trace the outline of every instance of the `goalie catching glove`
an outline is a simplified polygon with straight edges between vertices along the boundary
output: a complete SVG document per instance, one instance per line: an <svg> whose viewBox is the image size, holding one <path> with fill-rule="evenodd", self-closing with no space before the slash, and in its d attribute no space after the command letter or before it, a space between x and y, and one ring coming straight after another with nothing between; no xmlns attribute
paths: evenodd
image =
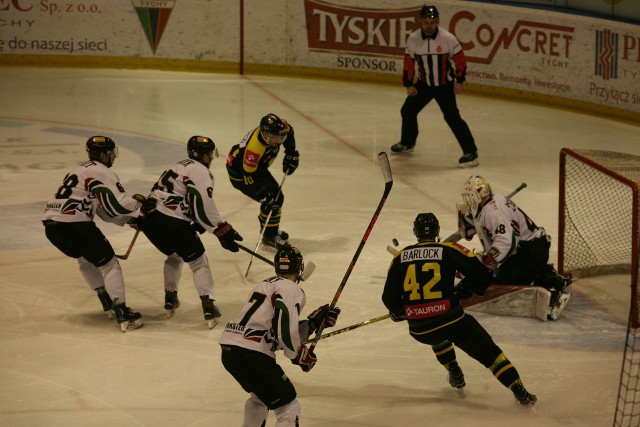
<svg viewBox="0 0 640 427"><path fill-rule="evenodd" d="M299 152L296 150L285 154L283 161L283 172L289 175L293 174L299 165Z"/></svg>
<svg viewBox="0 0 640 427"><path fill-rule="evenodd" d="M236 241L241 241L244 239L233 228L229 223L225 221L218 224L217 228L213 232L215 236L219 239L220 243L223 248L232 252L239 252L239 247Z"/></svg>
<svg viewBox="0 0 640 427"><path fill-rule="evenodd" d="M341 311L339 307L334 307L333 309L329 309L330 305L326 304L319 307L314 311L307 317L309 328L309 335L316 331L321 325L324 320L325 323L324 327L331 327L335 326L338 317Z"/></svg>
<svg viewBox="0 0 640 427"><path fill-rule="evenodd" d="M292 364L299 365L304 372L308 372L314 367L317 362L317 358L315 354L311 351L304 345L301 345L298 349L297 356L292 360Z"/></svg>

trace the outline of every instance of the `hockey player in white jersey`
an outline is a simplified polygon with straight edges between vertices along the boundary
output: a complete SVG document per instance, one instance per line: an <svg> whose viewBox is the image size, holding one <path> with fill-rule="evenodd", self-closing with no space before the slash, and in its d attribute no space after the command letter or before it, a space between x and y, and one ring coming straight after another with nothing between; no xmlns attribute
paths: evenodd
<svg viewBox="0 0 640 427"><path fill-rule="evenodd" d="M66 255L77 259L81 273L91 288L96 291L104 309L112 317L112 309L123 332L143 326L140 313L132 311L125 303L125 285L121 268L110 243L94 222L94 215L98 214L103 220L119 224L137 221L148 205L143 196L134 195L135 199L126 195L118 177L111 168L118 154L116 144L111 138L104 136L93 136L85 143L89 160L71 171L65 177L54 198L48 202L42 219L47 237L53 245Z"/></svg>
<svg viewBox="0 0 640 427"><path fill-rule="evenodd" d="M237 241L242 241L241 237L228 222L223 221L213 198L214 178L209 169L212 160L218 157L218 151L213 140L204 136L192 136L187 143L188 158L177 163L163 173L152 189L150 198L157 201L155 210L145 217L142 229L150 242L167 257L164 264L165 309L169 318L179 306L178 287L183 265L187 263L192 271L194 283L200 297L205 318L210 328L214 327L221 314L219 308L214 304L215 298L213 279L205 249L196 231L201 233L210 232L217 236L223 248L233 252L239 252Z"/></svg>
<svg viewBox="0 0 640 427"><path fill-rule="evenodd" d="M494 272L493 284L536 285L548 289L552 295L547 317L555 321L570 298L570 294L564 291L570 280L559 275L548 263L549 257L550 239L543 227L539 227L514 202L500 194L493 193L489 184L484 178L474 175L465 182L462 195L464 204L458 205L459 230L462 237L471 240L476 233L483 246L482 262Z"/></svg>
<svg viewBox="0 0 640 427"><path fill-rule="evenodd" d="M326 326L334 326L341 309L337 307L330 310L328 305L320 306L303 321L299 316L306 303L305 293L298 284L304 269L303 257L297 248L291 246L287 243L279 248L274 259L276 276L265 279L250 292L246 302L238 316L227 324L220 340L222 353L221 359L225 368L250 395L244 406L244 426L264 426L270 409L276 413L276 427L299 426L300 406L295 388L280 366L276 362L276 350L283 350L285 356L305 372L311 371L317 361L316 355L303 344L324 321Z"/></svg>

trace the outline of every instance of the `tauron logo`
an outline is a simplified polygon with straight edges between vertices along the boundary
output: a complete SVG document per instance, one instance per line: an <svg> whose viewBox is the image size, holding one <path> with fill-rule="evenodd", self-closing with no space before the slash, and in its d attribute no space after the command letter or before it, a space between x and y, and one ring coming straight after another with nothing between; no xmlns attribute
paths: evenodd
<svg viewBox="0 0 640 427"><path fill-rule="evenodd" d="M159 0L154 1L144 0L131 0L153 52L155 54L165 29L173 8L174 8L176 0L167 0L163 1Z"/></svg>
<svg viewBox="0 0 640 427"><path fill-rule="evenodd" d="M596 31L595 65L595 75L603 77L603 80L617 79L618 75L618 49L619 35L608 30L604 30L602 31Z"/></svg>

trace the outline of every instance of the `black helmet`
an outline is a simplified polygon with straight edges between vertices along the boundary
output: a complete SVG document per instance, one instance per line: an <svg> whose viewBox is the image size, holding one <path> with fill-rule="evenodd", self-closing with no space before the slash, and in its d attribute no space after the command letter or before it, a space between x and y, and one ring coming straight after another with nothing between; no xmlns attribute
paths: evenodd
<svg viewBox="0 0 640 427"><path fill-rule="evenodd" d="M210 162L206 164L203 162L202 157L205 154L210 153L211 159L218 157L218 152L214 142L210 138L203 136L192 136L189 140L187 144L187 151L189 158L196 160L208 166L209 166Z"/></svg>
<svg viewBox="0 0 640 427"><path fill-rule="evenodd" d="M413 231L416 238L421 239L436 240L439 236L440 230L439 221L433 213L421 213L417 215L414 221L414 226Z"/></svg>
<svg viewBox="0 0 640 427"><path fill-rule="evenodd" d="M117 153L115 142L111 138L104 136L92 136L87 140L86 145L86 149L88 156L90 160L99 161L100 159L100 155L102 152L113 151Z"/></svg>
<svg viewBox="0 0 640 427"><path fill-rule="evenodd" d="M289 131L289 126L286 120L282 119L273 113L269 113L261 119L260 123L260 127L261 131L274 135L285 136Z"/></svg>
<svg viewBox="0 0 640 427"><path fill-rule="evenodd" d="M298 279L304 270L304 263L302 255L298 249L285 242L278 250L274 258L274 263L276 274L295 274Z"/></svg>
<svg viewBox="0 0 640 427"><path fill-rule="evenodd" d="M423 19L427 18L438 19L439 17L439 13L436 7L432 5L426 5L421 8L420 14L420 18Z"/></svg>

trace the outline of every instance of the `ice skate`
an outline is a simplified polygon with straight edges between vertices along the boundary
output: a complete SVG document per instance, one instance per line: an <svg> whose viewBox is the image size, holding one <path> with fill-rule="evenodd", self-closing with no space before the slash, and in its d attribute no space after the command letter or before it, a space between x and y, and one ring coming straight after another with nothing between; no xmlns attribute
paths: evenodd
<svg viewBox="0 0 640 427"><path fill-rule="evenodd" d="M448 365L448 380L450 384L453 388L460 389L464 388L466 384L463 373L457 362L453 362Z"/></svg>
<svg viewBox="0 0 640 427"><path fill-rule="evenodd" d="M461 398L467 398L467 394L464 388L466 384L463 373L457 362L452 362L447 366L448 372L448 381L450 385L454 388Z"/></svg>
<svg viewBox="0 0 640 427"><path fill-rule="evenodd" d="M530 407L534 406L537 401L537 397L531 394L526 390L522 384L515 384L511 389L517 402L524 407Z"/></svg>
<svg viewBox="0 0 640 427"><path fill-rule="evenodd" d="M478 166L479 164L477 152L474 152L470 153L464 153L464 155L459 158L459 165L464 168L468 168Z"/></svg>
<svg viewBox="0 0 640 427"><path fill-rule="evenodd" d="M164 308L166 311L167 318L171 318L175 314L175 310L180 306L180 301L178 300L177 291L165 291L165 301Z"/></svg>
<svg viewBox="0 0 640 427"><path fill-rule="evenodd" d="M557 291L552 294L552 296L547 317L548 320L557 320L560 314L563 310L567 304L572 294L565 292L557 292Z"/></svg>
<svg viewBox="0 0 640 427"><path fill-rule="evenodd" d="M95 289L98 297L102 305L104 311L107 315L109 319L115 319L115 314L113 310L113 303L111 299L104 286Z"/></svg>
<svg viewBox="0 0 640 427"><path fill-rule="evenodd" d="M271 236L264 235L261 242L263 246L272 249L277 250L287 242L288 234L285 232L279 232L278 234ZM286 235L286 238L282 237Z"/></svg>
<svg viewBox="0 0 640 427"><path fill-rule="evenodd" d="M219 310L214 304L214 300L210 299L207 295L200 296L200 297L202 302L202 306L205 320L207 321L209 329L211 329L216 326L218 322L218 318L222 316Z"/></svg>
<svg viewBox="0 0 640 427"><path fill-rule="evenodd" d="M390 150L394 153L403 153L408 154L413 152L414 148L413 146L410 147L405 145L400 142L397 143L391 146Z"/></svg>
<svg viewBox="0 0 640 427"><path fill-rule="evenodd" d="M116 299L114 303L114 309L116 316L117 321L121 328L122 332L124 332L142 327L143 323L139 312L133 312L130 308L125 305L125 303L121 303Z"/></svg>

